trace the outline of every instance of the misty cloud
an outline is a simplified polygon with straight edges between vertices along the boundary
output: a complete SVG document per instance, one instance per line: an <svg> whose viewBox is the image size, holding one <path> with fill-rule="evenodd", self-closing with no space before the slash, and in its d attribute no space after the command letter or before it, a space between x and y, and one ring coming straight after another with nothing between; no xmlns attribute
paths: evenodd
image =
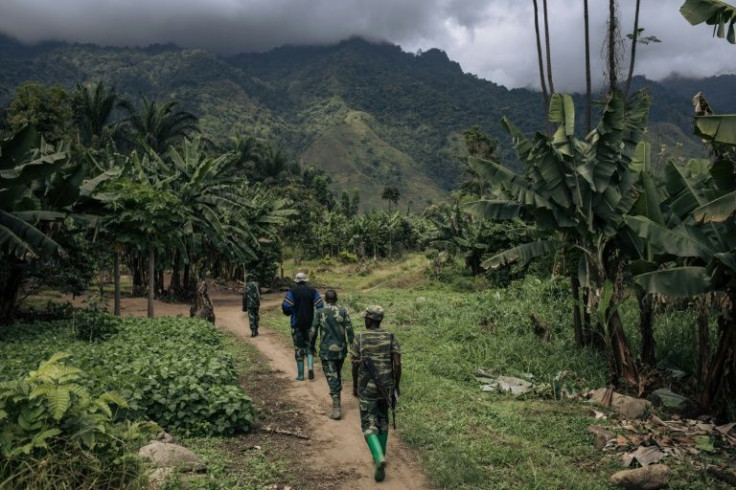
<svg viewBox="0 0 736 490"><path fill-rule="evenodd" d="M27 43L50 39L74 42L91 42L104 45L135 46L171 42L184 47L204 48L227 54L239 52L262 51L286 44L328 44L353 36L398 43L407 51L437 47L444 50L467 71L510 87L539 87L532 2L516 0L63 0L3 0L0 9L0 30ZM736 72L736 47L712 36L708 27L689 25L678 13L682 0L660 0L656 2L642 2L640 26L645 28L645 34L656 36L663 42L639 47L636 72L657 79L673 73L701 76ZM556 89L582 89L584 83L582 4L579 0L549 0L553 66ZM602 73L602 52L608 1L590 0L592 61L594 73ZM633 31L633 2L622 2L622 31Z"/></svg>

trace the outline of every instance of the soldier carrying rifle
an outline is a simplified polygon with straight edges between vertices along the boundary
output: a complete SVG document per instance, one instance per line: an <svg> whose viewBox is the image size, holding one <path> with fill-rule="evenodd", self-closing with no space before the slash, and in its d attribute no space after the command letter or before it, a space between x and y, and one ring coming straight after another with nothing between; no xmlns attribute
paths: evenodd
<svg viewBox="0 0 736 490"><path fill-rule="evenodd" d="M385 477L386 456L389 422L389 407L393 410L395 427L395 408L399 393L399 384L401 376L400 350L398 342L393 334L380 328L384 315L383 307L377 305L368 307L364 314L366 331L357 334L351 348L353 387L353 394L359 398L361 428L375 462L374 480L378 482L383 481Z"/></svg>

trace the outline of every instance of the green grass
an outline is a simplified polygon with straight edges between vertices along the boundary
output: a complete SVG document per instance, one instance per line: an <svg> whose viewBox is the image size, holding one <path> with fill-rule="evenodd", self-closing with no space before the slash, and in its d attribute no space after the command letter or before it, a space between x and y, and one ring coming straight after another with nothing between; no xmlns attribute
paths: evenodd
<svg viewBox="0 0 736 490"><path fill-rule="evenodd" d="M513 376L533 376L536 381L547 382L564 370L571 385L579 392L606 385L607 367L604 356L594 351L575 349L567 281L563 280L541 280L531 277L503 289L488 289L472 293L476 286L465 280L436 281L428 279L423 269L428 266L425 257L414 255L393 263L378 265L363 276L351 272L351 265L320 268L319 262L306 262L292 270L308 270L315 285L339 288L341 304L350 308L356 332L364 328L359 313L370 304L381 304L386 310L384 326L395 333L402 349L403 378L398 423L401 437L418 452L431 483L438 488L523 489L541 488L592 489L610 488L607 477L621 469L619 456L595 450L586 427L595 423L587 402L554 400L551 394L520 399L481 392L473 374L477 368ZM662 358L673 364L689 368L693 331L691 315L679 312L658 316L655 328ZM672 488L725 488L686 465L665 461L673 467ZM265 314L264 323L282 333L288 344L288 319L277 309ZM533 312L551 329L551 340L544 344L534 335L528 315ZM632 335L637 323L635 302L628 301L621 313Z"/></svg>

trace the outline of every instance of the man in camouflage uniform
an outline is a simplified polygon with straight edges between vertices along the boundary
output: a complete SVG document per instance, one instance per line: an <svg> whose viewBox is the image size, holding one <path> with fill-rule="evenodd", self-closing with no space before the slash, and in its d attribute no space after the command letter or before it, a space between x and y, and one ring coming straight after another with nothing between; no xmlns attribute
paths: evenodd
<svg viewBox="0 0 736 490"><path fill-rule="evenodd" d="M260 291L259 284L251 274L246 277L246 282L244 287L242 311L247 311L249 320L249 324L251 331L251 337L258 336L260 297Z"/></svg>
<svg viewBox="0 0 736 490"><path fill-rule="evenodd" d="M285 315L290 315L291 331L295 349L295 356L298 374L296 380L304 381L304 356L307 355L309 380L314 380L313 361L314 363L314 347L310 345L309 332L312 326L314 315L314 308L323 308L322 298L317 290L307 285L308 277L304 272L298 272L294 279L296 284L286 294L282 303L282 310Z"/></svg>
<svg viewBox="0 0 736 490"><path fill-rule="evenodd" d="M385 459L388 435L390 398L394 396L398 397L401 374L400 348L393 334L380 328L384 313L382 306L369 306L364 313L366 331L357 334L351 347L352 374L353 380L353 395L359 397L361 427L366 441L374 458L375 466L374 478L378 483L385 478ZM369 373L371 363L374 368L376 379Z"/></svg>
<svg viewBox="0 0 736 490"><path fill-rule="evenodd" d="M326 306L317 310L310 333L310 344L314 346L317 336L321 339L319 353L323 371L327 380L333 404L333 410L329 417L335 420L341 419L341 372L347 352L348 345L352 344L354 339L354 332L347 308L337 306L337 293L333 290L328 290L325 294Z"/></svg>

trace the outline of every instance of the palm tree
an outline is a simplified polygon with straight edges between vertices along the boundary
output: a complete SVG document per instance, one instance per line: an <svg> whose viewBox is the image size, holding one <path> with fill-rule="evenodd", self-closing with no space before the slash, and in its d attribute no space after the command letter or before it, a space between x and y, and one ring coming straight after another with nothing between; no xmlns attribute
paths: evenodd
<svg viewBox="0 0 736 490"><path fill-rule="evenodd" d="M89 147L100 148L113 136L110 126L112 115L119 101L115 89L106 87L102 81L97 83L85 85L77 84L76 89L72 95L72 103L73 119L79 130L81 142Z"/></svg>
<svg viewBox="0 0 736 490"><path fill-rule="evenodd" d="M126 112L127 116L122 122L128 133L128 139L140 148L148 147L155 152L160 154L173 144L181 140L189 134L198 130L198 118L189 112L175 110L178 102L159 103L154 100L150 102L143 94L139 94L142 107L139 112L129 101L122 101L119 106Z"/></svg>
<svg viewBox="0 0 736 490"><path fill-rule="evenodd" d="M274 144L269 142L262 145L259 152L255 156L255 162L253 179L266 184L275 183L286 176L299 174L299 165L291 160L284 150Z"/></svg>

